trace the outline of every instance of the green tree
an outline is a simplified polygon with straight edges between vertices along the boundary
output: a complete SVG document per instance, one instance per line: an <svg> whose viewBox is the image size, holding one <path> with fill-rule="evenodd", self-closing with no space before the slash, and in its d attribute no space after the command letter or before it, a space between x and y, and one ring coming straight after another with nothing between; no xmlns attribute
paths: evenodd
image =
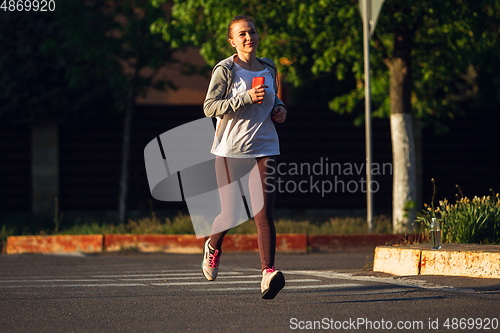
<svg viewBox="0 0 500 333"><path fill-rule="evenodd" d="M46 119L54 119L67 125L73 125L87 119L102 119L111 114L124 113L121 168L119 186L118 210L120 223L125 221L128 183L131 129L137 96L146 96L150 88L161 90L174 86L166 79L157 77L158 72L165 64L174 62L172 48L163 41L162 36L151 34L150 25L159 17L167 18L168 4L154 8L148 0L132 0L98 1L90 0L84 2L67 1L56 4L56 10L52 12L0 12L0 25L6 33L0 34L0 97L2 121L31 124Z"/></svg>
<svg viewBox="0 0 500 333"><path fill-rule="evenodd" d="M58 3L54 12L14 11L0 11L0 26L4 33L0 34L0 113L3 123L22 123L28 125L47 119L56 119L59 123L68 125L97 116L102 117L103 110L116 110L121 98L123 76L118 62L111 55L118 45L104 33L113 27L113 22L107 19L96 1Z"/></svg>
<svg viewBox="0 0 500 333"><path fill-rule="evenodd" d="M101 123L112 120L119 115L122 103L124 77L119 63L113 54L120 45L113 39L106 35L106 31L113 28L114 22L105 15L102 2L89 0L84 2L73 1L57 2L55 11L0 11L0 27L3 32L0 36L0 123L20 127L31 127L32 132L31 145L31 165L32 213L46 215L54 211L54 197L59 196L59 167L58 128L79 126L83 123ZM17 4L24 5L24 1Z"/></svg>
<svg viewBox="0 0 500 333"><path fill-rule="evenodd" d="M165 65L176 61L173 56L173 48L164 42L161 35L151 34L151 24L160 17L168 21L168 3L161 6L153 6L149 0L119 0L111 2L110 12L118 23L118 28L112 31L112 34L122 46L116 55L122 64L127 88L122 143L122 155L118 215L120 223L124 223L126 218L126 202L128 190L129 160L131 133L131 126L135 109L135 102L138 96L146 96L150 88L164 91L167 87L175 88L167 78L158 78L157 75L160 69Z"/></svg>
<svg viewBox="0 0 500 333"><path fill-rule="evenodd" d="M371 41L372 96L374 116L390 117L394 167L393 196L393 232L411 231L416 212L414 203L416 199L416 152L413 132L415 118L423 124L438 126L443 119L453 117L459 112L458 103L471 98L477 85L474 78L484 68L479 68L483 54L498 55L498 39L500 15L500 1L482 0L473 1L461 0L435 1L386 0L378 21L375 35ZM227 23L237 14L246 14L256 17L261 39L259 55L277 59L280 72L298 88L313 77L329 73L341 81L348 79L352 82L351 92L340 95L332 90L330 108L337 112L352 112L364 99L363 74L362 25L357 0L279 0L273 1L239 0L175 0L170 22L158 20L154 27L175 47L180 42L201 46L201 53L211 66L232 52L226 40ZM156 5L162 0L152 0Z"/></svg>

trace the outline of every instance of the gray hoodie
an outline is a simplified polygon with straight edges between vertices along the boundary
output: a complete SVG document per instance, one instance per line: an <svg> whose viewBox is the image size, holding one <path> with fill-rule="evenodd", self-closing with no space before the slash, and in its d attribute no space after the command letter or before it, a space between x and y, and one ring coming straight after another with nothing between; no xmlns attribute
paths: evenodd
<svg viewBox="0 0 500 333"><path fill-rule="evenodd" d="M226 99L231 90L235 72L234 60L234 55L219 62L214 68L212 72L212 76L206 98L204 102L204 112L207 117L223 117L223 115L231 112L235 112L239 109L247 105L253 104L252 100L249 93L244 94ZM277 77L277 72L274 62L268 58L256 58L269 69L273 78L273 84L275 92L277 93L278 89ZM283 102L276 95L273 110L277 105L281 105L286 108Z"/></svg>

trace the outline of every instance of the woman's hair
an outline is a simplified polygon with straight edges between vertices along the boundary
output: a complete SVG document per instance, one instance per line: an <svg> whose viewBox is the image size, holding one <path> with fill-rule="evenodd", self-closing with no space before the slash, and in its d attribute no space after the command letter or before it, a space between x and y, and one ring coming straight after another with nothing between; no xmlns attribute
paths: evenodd
<svg viewBox="0 0 500 333"><path fill-rule="evenodd" d="M253 17L249 16L241 15L236 15L230 23L228 27L228 32L227 37L228 39L232 39L232 29L235 24L241 21L247 21L252 22L255 26L255 20Z"/></svg>

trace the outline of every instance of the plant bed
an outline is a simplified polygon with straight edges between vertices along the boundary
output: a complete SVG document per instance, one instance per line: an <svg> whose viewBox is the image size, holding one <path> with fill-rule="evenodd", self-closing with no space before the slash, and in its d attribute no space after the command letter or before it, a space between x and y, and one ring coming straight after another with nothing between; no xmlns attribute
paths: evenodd
<svg viewBox="0 0 500 333"><path fill-rule="evenodd" d="M433 218L439 220L443 244L450 243L473 244L500 244L500 196L491 189L492 196L475 197L470 199L463 194L459 186L456 186L459 191L456 202L453 204L446 199L439 201L437 206L434 205L434 200L436 193L435 180L432 180L434 187L433 196L430 204L424 204L425 208L417 219L425 229L423 234L428 237L428 229Z"/></svg>

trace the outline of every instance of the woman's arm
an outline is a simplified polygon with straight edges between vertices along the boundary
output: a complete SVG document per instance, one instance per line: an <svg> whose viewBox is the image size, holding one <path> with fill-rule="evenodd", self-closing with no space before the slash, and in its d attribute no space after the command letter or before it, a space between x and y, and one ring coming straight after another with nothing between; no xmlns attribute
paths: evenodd
<svg viewBox="0 0 500 333"><path fill-rule="evenodd" d="M227 86L229 79L229 70L222 66L220 66L215 69L211 79L206 98L204 102L204 112L207 117L219 117L231 112L235 112L239 109L245 106L253 103L249 93L242 94L231 98L226 98L227 90Z"/></svg>

